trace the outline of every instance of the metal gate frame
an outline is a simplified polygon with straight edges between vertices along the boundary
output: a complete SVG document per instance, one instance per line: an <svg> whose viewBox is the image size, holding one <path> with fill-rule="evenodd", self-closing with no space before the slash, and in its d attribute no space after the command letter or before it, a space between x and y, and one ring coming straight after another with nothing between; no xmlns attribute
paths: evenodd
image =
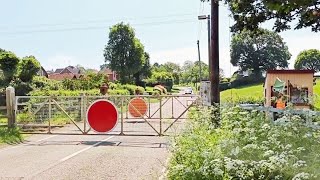
<svg viewBox="0 0 320 180"><path fill-rule="evenodd" d="M116 98L120 99L119 115L120 121L120 134L112 134L115 135L133 135L131 134L124 134L124 119L141 119L150 126L157 135L160 136L166 135L165 133L180 119L185 119L181 117L193 106L199 103L200 97L197 95L162 95L158 96L144 95L121 95L99 96L87 96L83 95L81 96L20 96L16 96L15 105L15 112L18 112L18 105L24 105L24 103L19 103L19 99L27 99L36 98L45 99L42 105L38 107L35 112L39 111L47 104L49 106L48 111L49 111L48 126L48 131L45 133L52 134L56 134L52 130L51 120L52 118L52 106L55 105L77 128L83 135L88 135L92 127L87 128L87 123L85 115L88 107L89 107L89 99L106 99L112 102L112 98ZM69 114L54 98L76 98L81 99L80 111L81 113L81 120L83 123L83 129L79 127L77 123ZM135 107L131 105L130 100L137 97L148 99L148 114L143 116ZM164 118L173 120L166 129L163 130L163 108L171 99L171 118ZM174 99L185 108L177 117L174 117L174 110L173 106L174 104ZM128 116L128 110L124 112L124 107L128 107L130 106L142 116L138 118L133 118ZM151 104L158 104L156 103L151 103L151 99L159 99L159 107L154 111L156 112L151 113ZM159 131L148 121L152 119L159 119ZM195 100L186 100L187 104L185 104L179 99L180 97L191 98ZM159 111L159 118L154 117ZM40 134L38 133L30 132L32 133L27 134ZM190 105L188 105L188 101L192 101ZM64 134L72 134L70 133L61 133ZM110 134L109 132L105 134ZM126 117L123 116L126 115Z"/></svg>

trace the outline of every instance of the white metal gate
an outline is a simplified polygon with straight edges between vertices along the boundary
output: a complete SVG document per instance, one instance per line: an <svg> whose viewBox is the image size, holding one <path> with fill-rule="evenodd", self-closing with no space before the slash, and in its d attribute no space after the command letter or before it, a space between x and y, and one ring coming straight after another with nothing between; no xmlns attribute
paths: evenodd
<svg viewBox="0 0 320 180"><path fill-rule="evenodd" d="M123 96L119 95L109 96L84 96L59 96L55 97L51 96L17 96L15 105L16 119L17 126L21 126L26 133L50 133L73 134L94 134L87 123L86 118L86 113L87 109L91 103L99 99L105 99L114 103L118 110L119 114L119 122L113 132L107 134L130 135L166 135L175 133L183 128L183 122L186 117L186 113L191 107L199 102L199 96L195 95L176 95L152 96L148 95L144 96ZM132 106L129 101L138 97L144 99L148 108L147 113L139 117L133 117L128 111L128 107Z"/></svg>

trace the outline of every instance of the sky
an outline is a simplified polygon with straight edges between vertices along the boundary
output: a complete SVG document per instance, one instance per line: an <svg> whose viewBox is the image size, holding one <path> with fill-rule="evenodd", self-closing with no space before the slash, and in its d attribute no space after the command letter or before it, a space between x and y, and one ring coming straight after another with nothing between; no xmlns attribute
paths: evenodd
<svg viewBox="0 0 320 180"><path fill-rule="evenodd" d="M12 0L8 1L0 0L1 9L0 14L0 48L14 52L19 57L34 55L46 70L61 68L71 65L81 65L85 67L98 69L104 63L103 50L108 41L109 28L113 25L120 22L128 23L135 29L136 35L145 46L145 51L151 55L151 63L164 63L170 61L182 65L185 60L198 61L197 40L200 40L200 47L201 61L208 63L207 24L206 20L198 21L198 15L208 15L210 11L210 3L202 3L198 0L128 0L124 1L110 0L57 0L53 1L33 0L24 1L18 0ZM320 33L314 33L309 29L293 30L280 33L287 44L292 55L289 67L293 68L294 61L300 51L313 48L320 49ZM228 77L237 69L230 64L230 45L231 35L229 27L234 23L229 16L230 12L225 5L221 3L220 10L219 28L220 50L220 67L224 70L224 74ZM271 23L266 23L262 27L272 30Z"/></svg>

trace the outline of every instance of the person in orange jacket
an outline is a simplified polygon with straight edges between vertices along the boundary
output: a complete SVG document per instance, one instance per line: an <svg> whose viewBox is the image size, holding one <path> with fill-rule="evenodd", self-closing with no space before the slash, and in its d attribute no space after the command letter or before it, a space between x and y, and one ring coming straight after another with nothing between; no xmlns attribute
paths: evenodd
<svg viewBox="0 0 320 180"><path fill-rule="evenodd" d="M281 109L281 110L285 109L286 105L286 102L285 102L283 94L280 94L280 96L277 100L276 103L276 107L277 109Z"/></svg>

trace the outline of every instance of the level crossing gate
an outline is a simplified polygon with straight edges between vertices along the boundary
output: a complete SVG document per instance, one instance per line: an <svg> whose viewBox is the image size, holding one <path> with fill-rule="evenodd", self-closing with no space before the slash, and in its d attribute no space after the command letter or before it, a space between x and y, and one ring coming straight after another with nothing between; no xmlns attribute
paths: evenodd
<svg viewBox="0 0 320 180"><path fill-rule="evenodd" d="M143 95L139 96L127 95L93 96L81 95L83 96L16 96L15 106L16 124L22 128L27 133L41 133L64 134L97 134L97 132L93 131L87 121L87 112L89 107L97 100L105 100L111 102L116 107L118 114L118 122L112 132L105 133L107 134L122 135L165 135L176 134L183 128L184 122L187 117L187 113L193 105L199 104L200 100L199 96L195 95L163 95L157 96Z"/></svg>

